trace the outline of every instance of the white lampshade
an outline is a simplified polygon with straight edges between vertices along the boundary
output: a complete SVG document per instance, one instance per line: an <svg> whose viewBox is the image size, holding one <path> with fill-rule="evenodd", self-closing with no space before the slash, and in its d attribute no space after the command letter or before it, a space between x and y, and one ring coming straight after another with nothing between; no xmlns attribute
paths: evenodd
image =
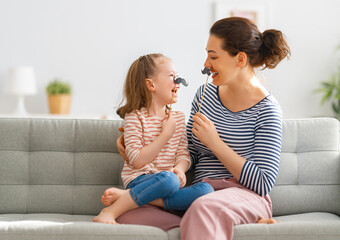
<svg viewBox="0 0 340 240"><path fill-rule="evenodd" d="M14 67L9 69L7 79L5 86L5 91L9 93L17 96L17 102L16 107L13 113L19 115L26 115L27 113L25 106L24 99L24 95L33 95L37 93L36 83L34 71L33 67L26 66L28 67Z"/></svg>
<svg viewBox="0 0 340 240"><path fill-rule="evenodd" d="M37 93L36 82L34 71L35 70L31 67L28 66L24 67L14 67L9 69L6 83L5 87L5 91L11 94L16 95L33 95Z"/></svg>

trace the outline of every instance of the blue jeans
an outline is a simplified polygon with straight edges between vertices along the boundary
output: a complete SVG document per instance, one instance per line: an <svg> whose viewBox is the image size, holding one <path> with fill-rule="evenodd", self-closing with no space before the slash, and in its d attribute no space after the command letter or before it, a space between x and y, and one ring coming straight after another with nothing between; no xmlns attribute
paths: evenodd
<svg viewBox="0 0 340 240"><path fill-rule="evenodd" d="M132 198L138 206L141 206L147 204L152 201L159 198L163 199L164 209L175 210L184 210L188 209L192 202L199 197L214 191L214 190L210 184L204 182L200 182L195 184L191 186L180 188L180 183L179 179L176 174L168 171L164 171L159 173L149 174L145 174L138 177L129 183L126 188L131 190L129 192Z"/></svg>

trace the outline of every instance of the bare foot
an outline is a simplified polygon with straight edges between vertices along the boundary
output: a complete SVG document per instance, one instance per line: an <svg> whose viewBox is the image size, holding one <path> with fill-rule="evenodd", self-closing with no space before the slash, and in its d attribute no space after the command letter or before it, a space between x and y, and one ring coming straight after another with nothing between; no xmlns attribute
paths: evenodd
<svg viewBox="0 0 340 240"><path fill-rule="evenodd" d="M256 223L270 224L279 223L280 223L280 221L276 221L276 220L272 218L266 219L260 218Z"/></svg>
<svg viewBox="0 0 340 240"><path fill-rule="evenodd" d="M117 188L109 188L104 191L104 195L101 196L101 200L104 205L107 206L111 205L113 203L126 191L128 191L129 190L125 190Z"/></svg>
<svg viewBox="0 0 340 240"><path fill-rule="evenodd" d="M98 216L94 217L92 221L95 222L110 224L118 224L115 220L115 219L111 213L105 208L103 209L102 210Z"/></svg>

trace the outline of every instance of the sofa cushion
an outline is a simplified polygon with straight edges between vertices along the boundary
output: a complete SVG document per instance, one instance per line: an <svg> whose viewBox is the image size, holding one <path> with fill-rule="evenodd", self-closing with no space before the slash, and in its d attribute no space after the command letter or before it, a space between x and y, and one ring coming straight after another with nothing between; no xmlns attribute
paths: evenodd
<svg viewBox="0 0 340 240"><path fill-rule="evenodd" d="M281 223L273 224L246 224L235 226L233 240L244 240L248 239L255 240L309 240L313 239L318 240L336 240L340 239L340 217L334 214L326 213L309 213L303 214L289 215L275 218L276 220L281 221ZM180 239L180 228L176 228L168 231L168 240L176 240Z"/></svg>
<svg viewBox="0 0 340 240"><path fill-rule="evenodd" d="M123 166L123 161L118 152L115 141L120 134L118 128L122 125L122 121L102 120L45 119L38 119L0 118L0 213L50 213L83 214L95 215L99 213L103 206L100 201L100 197L105 189L112 186L122 187L120 173Z"/></svg>
<svg viewBox="0 0 340 240"><path fill-rule="evenodd" d="M89 240L120 239L124 240L137 239L143 239L147 240L152 239L168 239L167 234L162 230L156 227L132 225L113 225L97 223L93 223L92 220L93 216L85 215L50 214L0 214L0 226L1 238L5 238L7 240L32 240L43 240L48 239L55 240L59 239L70 240Z"/></svg>
<svg viewBox="0 0 340 240"><path fill-rule="evenodd" d="M276 183L270 194L273 204L273 216L289 214L294 214L310 212L328 212L340 215L340 206L339 202L340 196L340 176L339 172L340 168L339 139L339 121L332 118L312 118L308 119L299 119L291 120L285 119L283 122L282 149L279 172Z"/></svg>

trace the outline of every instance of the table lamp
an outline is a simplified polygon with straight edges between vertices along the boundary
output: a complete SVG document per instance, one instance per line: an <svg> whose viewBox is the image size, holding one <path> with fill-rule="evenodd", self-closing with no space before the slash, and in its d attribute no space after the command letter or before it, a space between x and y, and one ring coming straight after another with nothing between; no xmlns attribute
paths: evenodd
<svg viewBox="0 0 340 240"><path fill-rule="evenodd" d="M5 91L13 95L16 95L18 99L17 100L17 105L14 114L19 115L26 115L27 113L24 102L24 96L28 95L32 95L36 94L37 91L34 70L32 67L26 66L28 67L13 67L8 70L7 80L6 83L5 87Z"/></svg>

